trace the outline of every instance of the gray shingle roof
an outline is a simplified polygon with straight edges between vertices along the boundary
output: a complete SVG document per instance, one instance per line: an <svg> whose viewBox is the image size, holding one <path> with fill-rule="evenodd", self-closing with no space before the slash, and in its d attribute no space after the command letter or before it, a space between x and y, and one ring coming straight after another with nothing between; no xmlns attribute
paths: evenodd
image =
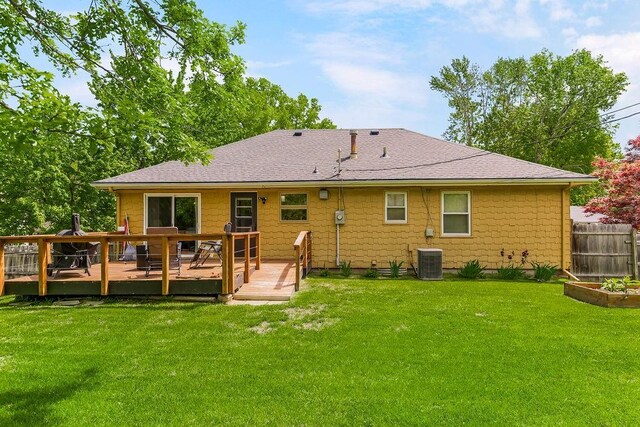
<svg viewBox="0 0 640 427"><path fill-rule="evenodd" d="M462 181L485 180L550 180L566 182L585 182L595 179L589 176L561 170L524 161L458 144L452 143L403 129L381 129L378 135L371 135L369 130L357 130L358 159L350 159L350 135L347 129L328 130L303 130L301 136L294 136L294 130L277 130L220 147L214 149L214 158L208 165L194 164L186 165L178 161L171 161L93 183L100 187L112 187L147 184L151 187L162 184L227 184L291 182L386 181ZM338 149L342 150L342 170L338 176ZM388 158L382 158L383 147L387 147Z"/></svg>

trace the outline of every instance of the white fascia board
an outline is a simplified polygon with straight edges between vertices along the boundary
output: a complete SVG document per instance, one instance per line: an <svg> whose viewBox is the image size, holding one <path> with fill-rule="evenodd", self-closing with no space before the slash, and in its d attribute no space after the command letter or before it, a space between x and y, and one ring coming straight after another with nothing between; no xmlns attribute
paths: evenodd
<svg viewBox="0 0 640 427"><path fill-rule="evenodd" d="M489 185L496 186L531 185L574 186L588 184L598 181L596 177L572 178L545 178L500 179L454 180L401 180L349 181L301 181L249 182L222 182L218 183L196 182L164 183L105 183L95 182L90 185L96 188L112 191L132 189L148 190L161 189L199 189L222 188L251 188L256 189L279 188L295 188L306 187L310 188L337 187L387 187L436 186L440 187L483 186Z"/></svg>

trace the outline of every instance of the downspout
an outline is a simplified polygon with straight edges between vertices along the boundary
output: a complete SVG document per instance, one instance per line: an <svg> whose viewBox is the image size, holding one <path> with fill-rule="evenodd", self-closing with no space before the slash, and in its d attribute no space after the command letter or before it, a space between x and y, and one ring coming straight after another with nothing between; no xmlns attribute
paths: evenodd
<svg viewBox="0 0 640 427"><path fill-rule="evenodd" d="M340 266L340 226L336 220L336 266ZM341 209L342 189L342 187L338 187L338 210L342 210Z"/></svg>
<svg viewBox="0 0 640 427"><path fill-rule="evenodd" d="M340 225L336 222L336 266L340 266ZM338 149L338 168L337 175L341 179L341 149ZM338 187L338 210L340 210L341 204L342 191L342 187Z"/></svg>
<svg viewBox="0 0 640 427"><path fill-rule="evenodd" d="M336 266L340 266L340 225L336 223Z"/></svg>

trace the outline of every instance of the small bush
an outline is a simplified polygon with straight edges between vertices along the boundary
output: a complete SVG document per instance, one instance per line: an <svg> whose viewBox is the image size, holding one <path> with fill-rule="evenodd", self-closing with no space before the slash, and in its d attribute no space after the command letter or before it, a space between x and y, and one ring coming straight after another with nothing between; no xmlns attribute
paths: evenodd
<svg viewBox="0 0 640 427"><path fill-rule="evenodd" d="M467 262L458 272L458 276L462 278L471 279L476 279L484 277L483 271L486 267L481 266L480 261L476 259Z"/></svg>
<svg viewBox="0 0 640 427"><path fill-rule="evenodd" d="M534 269L534 279L539 282L546 282L550 280L555 276L558 270L558 266L556 265L536 263L537 262L532 262L531 264Z"/></svg>
<svg viewBox="0 0 640 427"><path fill-rule="evenodd" d="M378 278L379 276L379 271L376 269L371 267L367 269L363 275L366 278Z"/></svg>
<svg viewBox="0 0 640 427"><path fill-rule="evenodd" d="M352 273L351 262L349 261L343 261L345 260L341 261L339 266L340 272L340 274L344 277L350 277Z"/></svg>
<svg viewBox="0 0 640 427"><path fill-rule="evenodd" d="M389 260L390 272L390 277L392 278L396 278L400 276L400 270L402 266L405 263L402 261L398 262L397 260Z"/></svg>
<svg viewBox="0 0 640 427"><path fill-rule="evenodd" d="M497 269L497 276L499 279L510 280L520 280L526 277L524 270L520 266L516 266L511 264L507 266L502 266Z"/></svg>
<svg viewBox="0 0 640 427"><path fill-rule="evenodd" d="M328 269L326 268L324 268L320 270L318 274L321 277L328 277L330 273Z"/></svg>
<svg viewBox="0 0 640 427"><path fill-rule="evenodd" d="M627 292L627 286L631 283L630 276L626 276L622 279L613 278L605 280L603 284L602 284L600 288L611 292Z"/></svg>

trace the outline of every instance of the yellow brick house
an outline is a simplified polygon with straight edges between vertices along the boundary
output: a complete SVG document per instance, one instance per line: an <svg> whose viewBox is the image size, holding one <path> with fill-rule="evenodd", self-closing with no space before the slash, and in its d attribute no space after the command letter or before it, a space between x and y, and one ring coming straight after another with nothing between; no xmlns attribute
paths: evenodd
<svg viewBox="0 0 640 427"><path fill-rule="evenodd" d="M175 226L184 231L206 233L221 232L225 223L232 222L233 231L261 231L262 258L289 259L293 256L292 245L301 230L312 230L314 266L332 268L341 260L351 261L354 268L385 267L392 258L409 264L419 247L443 249L443 267L458 268L469 260L478 259L492 269L502 263L501 250L518 253L528 249L532 261L551 263L570 270L570 233L569 194L572 187L592 182L593 177L552 168L441 140L403 129L357 130L328 130L274 131L217 148L209 165L168 162L93 183L96 187L114 192L117 197L118 225L128 216L131 233L145 233L150 226Z"/></svg>

